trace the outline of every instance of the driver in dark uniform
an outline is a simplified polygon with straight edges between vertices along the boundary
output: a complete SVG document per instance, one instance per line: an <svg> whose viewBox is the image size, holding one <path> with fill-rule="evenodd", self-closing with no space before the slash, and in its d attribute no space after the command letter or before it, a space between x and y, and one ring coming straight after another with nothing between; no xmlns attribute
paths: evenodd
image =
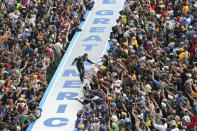
<svg viewBox="0 0 197 131"><path fill-rule="evenodd" d="M83 84L85 70L84 63L82 62L86 61L92 64L95 64L90 60L88 58L88 54L86 53L82 56L78 56L77 59L76 57L72 63L73 66L76 61L77 68L80 75L80 79Z"/></svg>

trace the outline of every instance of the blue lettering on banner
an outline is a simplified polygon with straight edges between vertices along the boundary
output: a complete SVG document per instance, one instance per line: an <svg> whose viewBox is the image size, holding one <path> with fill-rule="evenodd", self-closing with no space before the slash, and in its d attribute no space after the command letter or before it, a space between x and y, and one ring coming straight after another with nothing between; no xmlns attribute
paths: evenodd
<svg viewBox="0 0 197 131"><path fill-rule="evenodd" d="M48 118L48 119L44 121L44 125L50 127L59 127L67 125L69 121L67 118ZM59 121L56 125L54 122L54 121Z"/></svg>
<svg viewBox="0 0 197 131"><path fill-rule="evenodd" d="M88 37L83 40L84 42L91 41L102 41L100 37L97 35L92 35Z"/></svg>
<svg viewBox="0 0 197 131"><path fill-rule="evenodd" d="M101 11L97 11L96 14L97 15L102 16L109 15L113 15L114 13L114 11L112 10L99 10Z"/></svg>
<svg viewBox="0 0 197 131"><path fill-rule="evenodd" d="M73 77L78 77L80 75L73 69L66 69L68 70L64 70L63 77L69 77L70 73Z"/></svg>
<svg viewBox="0 0 197 131"><path fill-rule="evenodd" d="M89 44L84 44L81 46L85 46L85 51L91 51L94 46L98 46L98 44L94 44L88 45Z"/></svg>
<svg viewBox="0 0 197 131"><path fill-rule="evenodd" d="M80 88L81 86L81 82L78 80L68 80L64 82L63 88Z"/></svg>
<svg viewBox="0 0 197 131"><path fill-rule="evenodd" d="M78 96L78 93L74 92L59 92L58 96L57 96L56 100L64 100L65 97L67 100L76 100L72 97L74 97Z"/></svg>
<svg viewBox="0 0 197 131"><path fill-rule="evenodd" d="M109 24L110 19L106 18L95 18L93 22L93 24L100 24L98 23L103 24Z"/></svg>
<svg viewBox="0 0 197 131"><path fill-rule="evenodd" d="M103 4L116 4L116 1L114 0L103 0Z"/></svg>
<svg viewBox="0 0 197 131"><path fill-rule="evenodd" d="M90 31L88 32L95 33L103 33L105 28L107 27L91 27Z"/></svg>
<svg viewBox="0 0 197 131"><path fill-rule="evenodd" d="M64 113L66 110L67 105L65 104L60 104L58 107L56 114L57 113Z"/></svg>

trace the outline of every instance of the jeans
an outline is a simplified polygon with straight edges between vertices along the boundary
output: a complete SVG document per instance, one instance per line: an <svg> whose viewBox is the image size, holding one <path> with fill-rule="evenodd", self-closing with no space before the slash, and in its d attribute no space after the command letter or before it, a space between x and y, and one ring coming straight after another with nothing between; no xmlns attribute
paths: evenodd
<svg viewBox="0 0 197 131"><path fill-rule="evenodd" d="M84 77L85 69L83 64L77 64L77 68L80 75L80 79L83 84Z"/></svg>

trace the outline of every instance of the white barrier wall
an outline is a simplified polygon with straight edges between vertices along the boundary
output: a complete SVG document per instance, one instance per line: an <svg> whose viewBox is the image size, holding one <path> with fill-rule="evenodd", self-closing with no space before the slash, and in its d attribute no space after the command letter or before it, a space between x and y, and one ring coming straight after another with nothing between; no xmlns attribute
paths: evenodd
<svg viewBox="0 0 197 131"><path fill-rule="evenodd" d="M103 54L106 47L108 43L108 41L112 27L114 26L119 15L119 11L123 8L125 0L95 0L95 4L91 11L86 13L86 21L81 23L80 28L82 28L82 31L75 34L68 48L66 53L63 58L42 99L39 106L43 110L41 118L35 122L30 124L27 130L30 131L73 131L75 123L77 111L82 108L82 105L77 101L73 98L80 98L83 96L82 92L82 88L78 73L76 67L71 65L71 64L75 57L88 53L90 59L94 62L98 62ZM92 66L87 64L85 69L91 69Z"/></svg>

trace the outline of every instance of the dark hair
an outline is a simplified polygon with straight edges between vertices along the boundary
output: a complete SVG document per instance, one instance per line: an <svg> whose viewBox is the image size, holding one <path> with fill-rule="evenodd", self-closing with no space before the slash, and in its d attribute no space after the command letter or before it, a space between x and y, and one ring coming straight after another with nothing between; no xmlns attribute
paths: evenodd
<svg viewBox="0 0 197 131"><path fill-rule="evenodd" d="M81 113L77 113L77 118L80 118L81 117Z"/></svg>
<svg viewBox="0 0 197 131"><path fill-rule="evenodd" d="M83 56L88 56L87 52L86 54L85 52Z"/></svg>

